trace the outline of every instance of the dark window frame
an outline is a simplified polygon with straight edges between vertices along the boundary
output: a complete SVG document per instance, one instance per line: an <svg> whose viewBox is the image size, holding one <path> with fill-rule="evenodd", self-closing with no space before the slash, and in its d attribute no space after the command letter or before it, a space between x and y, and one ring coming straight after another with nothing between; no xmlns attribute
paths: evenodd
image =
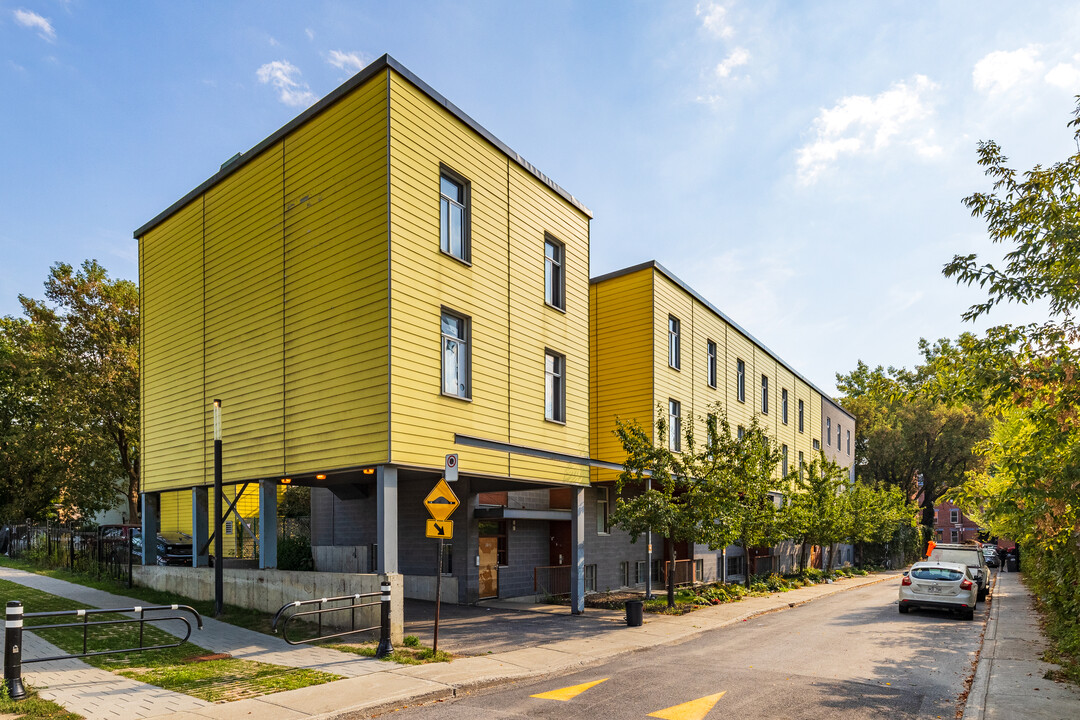
<svg viewBox="0 0 1080 720"><path fill-rule="evenodd" d="M708 386L715 389L717 386L717 343L708 338L706 342L707 362L707 382Z"/></svg>
<svg viewBox="0 0 1080 720"><path fill-rule="evenodd" d="M745 361L737 358L736 361L736 384L737 400L740 402L745 403L745 373L746 375Z"/></svg>
<svg viewBox="0 0 1080 720"><path fill-rule="evenodd" d="M471 389L472 329L472 317L443 306L440 315L440 394L444 396L467 401L472 401ZM462 367L461 373L464 377L465 395L446 391L446 342L448 338L457 340L464 349L463 356L460 363ZM463 337L457 338L447 335L442 328L443 320L446 316L462 321L462 333Z"/></svg>
<svg viewBox="0 0 1080 720"><path fill-rule="evenodd" d="M566 312L566 245L548 232L544 233L544 265L545 305L564 313ZM556 257L548 256L548 248L550 244L555 250Z"/></svg>
<svg viewBox="0 0 1080 720"><path fill-rule="evenodd" d="M565 355L549 348L545 348L544 368L545 382L545 388L544 392L545 400L544 413L546 421L566 425L566 359ZM549 374L552 378L552 385L558 385L553 389L555 394L552 415L548 415L548 382ZM557 361L556 365L562 370L557 374L548 372L548 358L552 358Z"/></svg>
<svg viewBox="0 0 1080 720"><path fill-rule="evenodd" d="M439 173L439 216L440 220L439 241L439 249L442 254L466 265L471 267L471 183L466 177L444 164L440 164ZM451 251L452 245L447 237L447 247L444 247L442 227L443 221L443 204L444 198L448 204L459 205L462 209L462 255L458 256ZM463 203L448 197L442 191L442 182L443 178L460 187L462 195Z"/></svg>
<svg viewBox="0 0 1080 720"><path fill-rule="evenodd" d="M669 340L669 366L677 371L681 370L681 321L673 315L669 314L668 332Z"/></svg>

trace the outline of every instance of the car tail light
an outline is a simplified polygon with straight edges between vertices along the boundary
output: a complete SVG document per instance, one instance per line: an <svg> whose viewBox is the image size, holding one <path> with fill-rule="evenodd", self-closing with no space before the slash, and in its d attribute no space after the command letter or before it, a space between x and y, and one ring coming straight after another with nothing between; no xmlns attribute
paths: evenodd
<svg viewBox="0 0 1080 720"><path fill-rule="evenodd" d="M970 590L972 586L972 582L968 579L964 579L960 584L961 589L966 590Z"/></svg>
<svg viewBox="0 0 1080 720"><path fill-rule="evenodd" d="M901 581L902 586L910 586L912 583L911 578L908 576L904 576Z"/></svg>

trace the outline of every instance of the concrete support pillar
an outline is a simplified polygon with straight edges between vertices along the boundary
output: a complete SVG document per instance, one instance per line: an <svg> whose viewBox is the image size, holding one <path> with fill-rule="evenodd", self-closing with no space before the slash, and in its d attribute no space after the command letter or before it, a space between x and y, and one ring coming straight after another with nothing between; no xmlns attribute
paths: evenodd
<svg viewBox="0 0 1080 720"><path fill-rule="evenodd" d="M192 523L193 567L209 567L209 549L208 545L209 533L209 487L192 487Z"/></svg>
<svg viewBox="0 0 1080 720"><path fill-rule="evenodd" d="M376 572L380 574L398 573L398 483L397 468L386 466L378 466L376 470L377 498L377 565Z"/></svg>
<svg viewBox="0 0 1080 720"><path fill-rule="evenodd" d="M156 565L157 553L156 538L160 523L160 493L152 492L142 492L140 496L142 515L141 521L142 527L141 537L142 541L142 565Z"/></svg>
<svg viewBox="0 0 1080 720"><path fill-rule="evenodd" d="M571 584L571 614L582 614L584 610L585 585L584 580L585 560L584 553L585 531L585 489L581 487L573 488L571 508L572 516L571 522L572 548L571 555L572 559Z"/></svg>
<svg viewBox="0 0 1080 720"><path fill-rule="evenodd" d="M276 482L268 481L261 481L259 487L259 569L277 568L277 545L278 529L277 512L278 486Z"/></svg>

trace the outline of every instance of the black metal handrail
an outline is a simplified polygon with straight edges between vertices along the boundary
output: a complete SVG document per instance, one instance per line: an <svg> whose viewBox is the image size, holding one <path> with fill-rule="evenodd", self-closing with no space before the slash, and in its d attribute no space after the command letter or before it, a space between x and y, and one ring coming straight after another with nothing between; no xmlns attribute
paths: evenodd
<svg viewBox="0 0 1080 720"><path fill-rule="evenodd" d="M289 645L298 645L365 632L380 631L380 639L376 654L376 658L381 658L393 651L390 641L390 585L382 582L380 592L374 592L294 601L283 605L275 615L272 625L272 631L276 634L278 630L278 625L284 614L284 619L281 623L281 636ZM318 623L318 632L316 636L298 640L291 639L288 635L288 625L295 619L316 615ZM350 611L350 630L327 634L323 634L322 614ZM380 624L372 627L356 628L356 609L380 606ZM325 603L350 601L350 604L324 608ZM317 604L319 608L312 610L296 611L297 608ZM367 602L357 602L363 599L379 597L379 601ZM292 609L292 614L285 614Z"/></svg>
<svg viewBox="0 0 1080 720"><path fill-rule="evenodd" d="M21 700L28 697L22 679L22 664L177 647L188 641L193 629L188 618L181 615L169 615L146 618L146 611L181 611L192 614L199 629L203 628L202 616L191 607L184 605L141 606L102 609L96 608L28 613L23 613L23 604L19 601L8 601L6 610L4 640L4 680L9 697L14 700ZM23 629L39 632L45 630L83 626L82 653L76 653L23 660ZM87 648L89 627L126 624L139 623L139 647L122 649L89 652ZM186 625L186 634L175 643L144 646L145 622L181 621ZM78 622L24 626L24 618L33 619L47 617L78 617L82 620ZM108 613L138 613L139 618L129 618L91 621L89 617Z"/></svg>
<svg viewBox="0 0 1080 720"><path fill-rule="evenodd" d="M199 630L204 629L200 613L189 606L175 604L167 606L136 606L128 608L86 609L24 613L22 618L27 619L50 617L68 617L73 616L83 618L81 622L61 623L24 626L24 630L37 631L61 628L83 627L83 645L81 653L29 659L21 659L23 664L85 657L178 647L189 640L193 627L186 616L174 615L145 618L146 611L178 611L189 612L195 619ZM95 626L119 625L139 623L139 647L91 652L87 650L89 628ZM174 643L144 646L145 623L169 621L182 621L186 627L185 635ZM139 618L89 621L92 615L130 612L139 613Z"/></svg>

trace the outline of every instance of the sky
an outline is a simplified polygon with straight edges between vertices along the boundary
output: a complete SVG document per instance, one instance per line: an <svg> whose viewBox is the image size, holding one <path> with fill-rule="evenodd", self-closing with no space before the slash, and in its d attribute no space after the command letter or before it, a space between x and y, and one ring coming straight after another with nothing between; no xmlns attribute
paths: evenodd
<svg viewBox="0 0 1080 720"><path fill-rule="evenodd" d="M978 141L995 139L1020 171L1077 153L1069 122L1080 90L1080 2L918 2L613 1L487 2L91 2L87 0L0 0L0 315L20 315L19 294L40 298L50 265L96 258L115 277L138 280L136 229L206 179L228 158L252 147L374 59L387 52L592 209L590 274L594 276L655 258L815 384L834 394L836 372L849 373L858 363L910 367L919 362L918 338L936 339L986 327L962 322L961 313L984 295L942 276L941 268L957 253L995 259L1002 253L961 199L991 186L976 162ZM1045 318L1045 308L1019 306L993 311L990 322L1031 322Z"/></svg>

